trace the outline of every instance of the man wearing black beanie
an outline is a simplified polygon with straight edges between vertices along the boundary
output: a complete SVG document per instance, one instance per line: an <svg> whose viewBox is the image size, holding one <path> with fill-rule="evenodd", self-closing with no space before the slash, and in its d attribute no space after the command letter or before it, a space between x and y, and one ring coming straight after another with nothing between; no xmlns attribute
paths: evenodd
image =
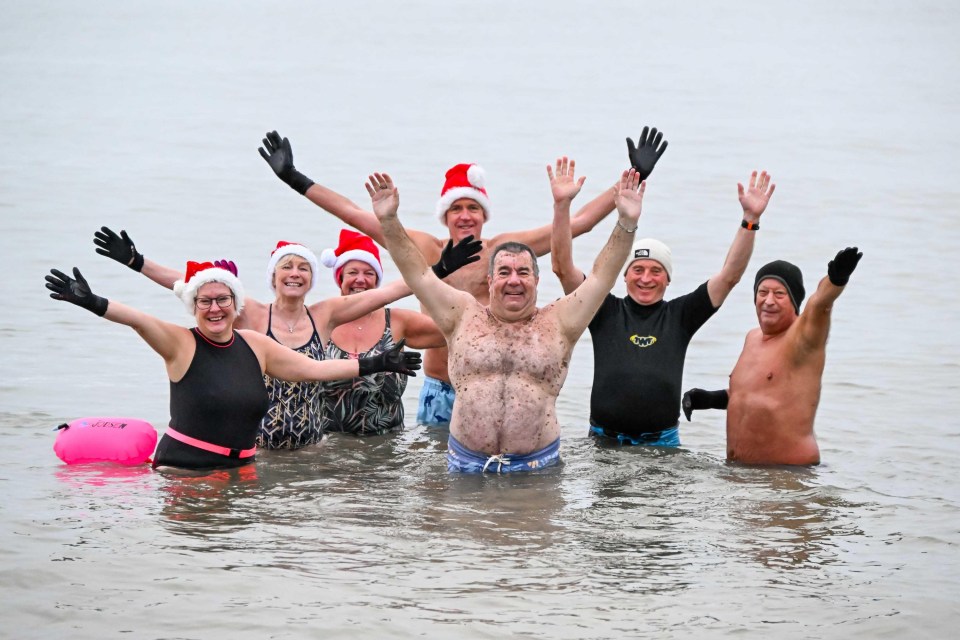
<svg viewBox="0 0 960 640"><path fill-rule="evenodd" d="M828 263L828 276L822 279L801 313L799 309L805 295L801 271L793 264L780 260L765 264L757 273L754 288L759 328L748 333L743 350L730 377L729 390L710 391L691 389L683 396L683 409L688 421L694 409L727 409L727 460L753 464L812 465L820 463L820 453L814 433L814 420L819 400L832 308L862 256L856 247L847 247Z"/></svg>

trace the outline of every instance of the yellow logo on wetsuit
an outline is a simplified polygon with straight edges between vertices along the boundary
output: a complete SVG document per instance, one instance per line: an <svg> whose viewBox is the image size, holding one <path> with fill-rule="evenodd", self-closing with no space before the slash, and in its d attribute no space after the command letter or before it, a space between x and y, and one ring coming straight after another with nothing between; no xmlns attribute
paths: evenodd
<svg viewBox="0 0 960 640"><path fill-rule="evenodd" d="M656 343L657 339L655 336L644 336L632 335L629 339L631 343L637 346L642 347L647 347L652 345Z"/></svg>

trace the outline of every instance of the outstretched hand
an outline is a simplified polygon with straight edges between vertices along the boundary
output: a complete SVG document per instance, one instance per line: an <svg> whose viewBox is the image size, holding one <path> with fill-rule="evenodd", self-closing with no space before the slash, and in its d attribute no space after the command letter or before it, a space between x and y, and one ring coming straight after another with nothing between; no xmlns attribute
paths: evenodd
<svg viewBox="0 0 960 640"><path fill-rule="evenodd" d="M620 182L615 185L615 205L620 215L636 223L641 215L643 195L645 191L646 182L640 180L640 174L632 168L623 172Z"/></svg>
<svg viewBox="0 0 960 640"><path fill-rule="evenodd" d="M556 160L556 171L553 170L550 165L546 167L551 186L553 197L555 202L572 201L579 192L586 178L585 175L575 180L575 161L565 156Z"/></svg>
<svg viewBox="0 0 960 640"><path fill-rule="evenodd" d="M144 259L143 255L137 252L135 245L124 229L119 236L107 226L102 226L100 230L94 233L94 244L97 245L96 253L106 256L138 272L142 270Z"/></svg>
<svg viewBox="0 0 960 640"><path fill-rule="evenodd" d="M432 269L438 278L442 279L466 265L480 260L479 254L483 248L482 240L475 240L473 235L469 235L454 245L451 238L442 251L439 261L433 265Z"/></svg>
<svg viewBox="0 0 960 640"><path fill-rule="evenodd" d="M777 186L772 181L772 176L768 175L766 171L759 173L755 170L751 175L747 189L739 182L738 189L739 200L743 210L745 219L749 222L756 223L766 208Z"/></svg>
<svg viewBox="0 0 960 640"><path fill-rule="evenodd" d="M848 282L850 276L856 267L863 254L859 252L857 247L849 247L837 253L835 258L828 263L828 275L830 282L836 286L845 286Z"/></svg>
<svg viewBox="0 0 960 640"><path fill-rule="evenodd" d="M74 280L57 269L51 269L50 275L45 276L46 288L51 291L50 298L66 301L86 309L101 317L106 313L108 302L105 298L93 294L87 282L82 275L77 267L73 267Z"/></svg>
<svg viewBox="0 0 960 640"><path fill-rule="evenodd" d="M395 216L397 213L399 205L399 193L392 180L388 174L374 173L368 177L365 187L371 198L372 207L377 218L381 220L385 218Z"/></svg>
<svg viewBox="0 0 960 640"><path fill-rule="evenodd" d="M315 183L295 169L294 165L292 148L288 139L280 137L277 131L267 132L262 145L258 150L260 154L279 178L289 186L302 195Z"/></svg>
<svg viewBox="0 0 960 640"><path fill-rule="evenodd" d="M421 369L421 353L414 351L403 351L406 339L402 339L390 349L377 355L359 359L359 375L364 376L380 372L391 372L416 377L415 371Z"/></svg>
<svg viewBox="0 0 960 640"><path fill-rule="evenodd" d="M632 166L640 175L640 181L646 180L652 172L657 162L666 150L668 144L667 140L662 140L663 134L655 127L651 129L645 125L636 147L631 138L627 137L628 156Z"/></svg>

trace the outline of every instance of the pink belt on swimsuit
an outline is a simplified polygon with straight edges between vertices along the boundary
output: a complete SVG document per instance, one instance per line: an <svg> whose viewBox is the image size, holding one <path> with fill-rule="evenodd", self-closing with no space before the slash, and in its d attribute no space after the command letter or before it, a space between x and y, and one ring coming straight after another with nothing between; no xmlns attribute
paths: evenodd
<svg viewBox="0 0 960 640"><path fill-rule="evenodd" d="M257 451L256 447L242 450L238 449L234 449L210 443L188 436L168 427L165 433L172 438L181 442L200 449L232 458L247 458L253 456Z"/></svg>

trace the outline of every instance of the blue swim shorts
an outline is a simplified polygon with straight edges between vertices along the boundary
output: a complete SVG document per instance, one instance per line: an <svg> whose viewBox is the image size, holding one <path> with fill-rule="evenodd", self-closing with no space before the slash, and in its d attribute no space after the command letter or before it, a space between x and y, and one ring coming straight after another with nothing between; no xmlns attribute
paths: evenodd
<svg viewBox="0 0 960 640"><path fill-rule="evenodd" d="M591 425L589 433L593 436L616 440L622 445L652 446L665 447L680 447L679 428L675 427L656 432L646 433L642 433L635 436L630 436L596 426Z"/></svg>
<svg viewBox="0 0 960 640"><path fill-rule="evenodd" d="M451 385L442 381L428 377L424 377L423 385L420 392L417 416L417 424L432 427L448 427L452 416L455 391Z"/></svg>
<svg viewBox="0 0 960 640"><path fill-rule="evenodd" d="M495 473L526 472L540 470L560 463L559 449L560 443L559 438L545 447L537 451L523 455L501 454L492 456L471 450L465 447L451 435L448 439L447 464L449 472L476 473Z"/></svg>

